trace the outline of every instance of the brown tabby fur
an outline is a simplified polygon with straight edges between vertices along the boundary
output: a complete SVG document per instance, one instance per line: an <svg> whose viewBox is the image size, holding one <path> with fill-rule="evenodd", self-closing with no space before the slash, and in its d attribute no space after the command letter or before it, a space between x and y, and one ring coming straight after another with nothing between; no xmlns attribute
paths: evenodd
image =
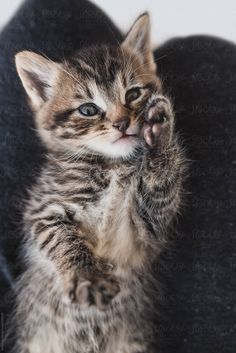
<svg viewBox="0 0 236 353"><path fill-rule="evenodd" d="M166 235L179 209L185 164L183 155L174 132L174 116L170 102L162 93L160 80L157 76L149 40L149 17L145 14L137 20L121 46L104 46L87 48L78 52L75 56L62 63L56 63L36 54L28 52L19 53L16 57L17 70L28 95L35 114L37 129L48 150L47 161L36 184L31 189L24 216L25 238L23 247L27 268L17 286L17 305L15 321L17 325L17 342L13 352L27 353L151 353L154 339L152 325L149 316L153 309L152 297L155 293L155 282L151 269L153 261L157 258L166 242ZM82 114L78 107L91 102L96 105L96 114L89 117ZM133 87L138 87L129 96L127 92Z"/></svg>

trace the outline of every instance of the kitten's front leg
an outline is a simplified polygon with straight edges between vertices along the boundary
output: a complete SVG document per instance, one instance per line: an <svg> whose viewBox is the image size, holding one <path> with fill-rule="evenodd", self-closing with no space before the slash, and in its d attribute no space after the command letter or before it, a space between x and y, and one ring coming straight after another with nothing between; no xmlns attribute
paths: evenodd
<svg viewBox="0 0 236 353"><path fill-rule="evenodd" d="M149 148L149 151L153 150L156 155L162 152L167 149L171 142L173 135L174 114L172 108L170 101L166 97L162 96L155 96L151 98L149 103L146 108L145 115L145 123L143 128L143 132L144 138Z"/></svg>
<svg viewBox="0 0 236 353"><path fill-rule="evenodd" d="M68 293L70 300L74 303L78 303L83 308L87 308L92 305L95 305L98 309L104 310L111 302L113 298L117 295L120 290L119 284L116 278L112 275L98 272L93 274L85 274L81 273L79 275L76 272L68 274L65 283L66 293Z"/></svg>
<svg viewBox="0 0 236 353"><path fill-rule="evenodd" d="M57 204L48 202L43 208L39 207L39 212L30 212L26 215L27 219L26 223L27 227L26 231L30 236L30 243L37 247L41 254L51 261L58 272L63 282L65 296L68 301L80 304L82 308L94 305L103 310L107 306L120 290L117 279L110 273L111 266L99 258L97 258L93 252L93 248L87 236L82 233L80 225L73 220L67 214L66 210Z"/></svg>
<svg viewBox="0 0 236 353"><path fill-rule="evenodd" d="M184 167L183 156L174 133L174 116L171 104L165 96L158 96L151 97L145 113L145 122L143 128L143 136L146 144L145 149L143 164L137 196L138 202L138 209L141 216L153 231L154 234L159 230L159 223L163 226L169 223L179 207L180 199L180 194L182 178Z"/></svg>

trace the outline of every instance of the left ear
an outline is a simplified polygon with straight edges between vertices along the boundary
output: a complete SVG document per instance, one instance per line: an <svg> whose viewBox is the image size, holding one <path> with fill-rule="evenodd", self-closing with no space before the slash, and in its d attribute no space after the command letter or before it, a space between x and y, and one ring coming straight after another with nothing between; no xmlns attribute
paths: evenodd
<svg viewBox="0 0 236 353"><path fill-rule="evenodd" d="M52 95L56 79L58 75L60 64L53 62L38 54L31 52L27 51L23 51L16 54L15 59L17 71L27 94L28 94L32 108L37 111Z"/></svg>
<svg viewBox="0 0 236 353"><path fill-rule="evenodd" d="M138 55L144 64L146 64L150 70L154 72L156 71L156 67L153 54L151 47L150 34L150 18L148 13L145 13L139 17L135 22L131 28L122 44L123 47L128 47Z"/></svg>

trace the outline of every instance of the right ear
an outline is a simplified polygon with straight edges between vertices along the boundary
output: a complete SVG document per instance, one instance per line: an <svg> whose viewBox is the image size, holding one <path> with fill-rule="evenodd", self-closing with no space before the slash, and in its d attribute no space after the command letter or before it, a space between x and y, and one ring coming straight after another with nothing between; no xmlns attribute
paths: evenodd
<svg viewBox="0 0 236 353"><path fill-rule="evenodd" d="M24 87L30 99L33 110L38 110L42 105L45 102L52 96L53 86L55 82L58 75L60 65L43 57L43 56L37 54L29 51L23 51L16 54L15 59L17 71Z"/></svg>

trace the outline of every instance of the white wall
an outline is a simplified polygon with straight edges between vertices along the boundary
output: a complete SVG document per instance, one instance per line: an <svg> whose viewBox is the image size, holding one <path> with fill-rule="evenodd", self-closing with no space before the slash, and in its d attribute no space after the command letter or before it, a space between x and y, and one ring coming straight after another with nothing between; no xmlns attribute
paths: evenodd
<svg viewBox="0 0 236 353"><path fill-rule="evenodd" d="M3 26L12 15L17 8L23 1L24 0L0 0L0 28Z"/></svg>
<svg viewBox="0 0 236 353"><path fill-rule="evenodd" d="M192 34L210 34L222 37L236 42L236 0L92 0L109 14L120 28L124 30L128 29L134 19L141 13L148 10L152 16L153 32L153 44L157 44L173 36L184 36ZM0 0L0 28L6 22L22 0Z"/></svg>
<svg viewBox="0 0 236 353"><path fill-rule="evenodd" d="M192 34L209 34L219 36L236 42L236 0L92 0L106 11L121 28L127 29L134 18L144 11L148 10L152 17L154 45L174 36L184 36Z"/></svg>

